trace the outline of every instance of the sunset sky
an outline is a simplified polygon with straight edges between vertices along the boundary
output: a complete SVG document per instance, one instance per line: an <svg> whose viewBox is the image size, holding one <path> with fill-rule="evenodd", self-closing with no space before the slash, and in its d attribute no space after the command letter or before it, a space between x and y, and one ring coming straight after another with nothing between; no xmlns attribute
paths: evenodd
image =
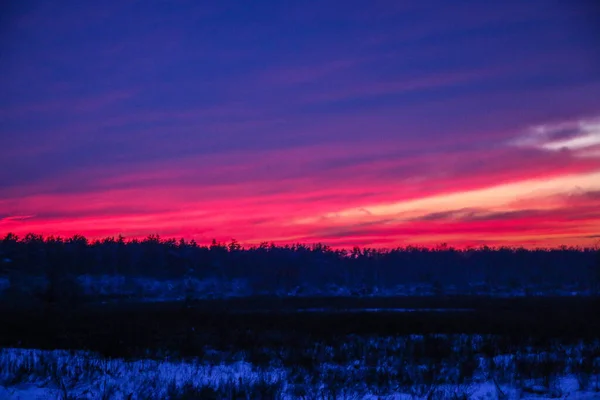
<svg viewBox="0 0 600 400"><path fill-rule="evenodd" d="M144 237L151 233L200 241L237 239L245 245L269 240L278 243L325 243L335 247L419 245L521 245L525 246L590 245L600 242L600 24L600 11L593 1L575 0L488 1L304 0L278 1L55 1L29 0L2 3L0 11L0 233L27 234Z"/></svg>

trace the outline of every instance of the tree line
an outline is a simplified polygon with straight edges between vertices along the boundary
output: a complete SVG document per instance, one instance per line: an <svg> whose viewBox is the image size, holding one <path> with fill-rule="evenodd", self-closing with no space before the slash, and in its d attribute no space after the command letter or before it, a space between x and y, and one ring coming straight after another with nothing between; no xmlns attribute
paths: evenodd
<svg viewBox="0 0 600 400"><path fill-rule="evenodd" d="M463 287L475 283L515 286L531 285L568 286L597 290L600 283L600 253L597 248L583 247L570 247L526 249L521 247L481 247L470 249L457 249L443 244L434 248L410 246L387 249L364 248L334 249L324 244L306 245L302 244L282 245L267 242L251 246L243 246L235 240L225 244L214 240L208 245L201 245L192 240L164 239L157 235L151 235L143 239L126 239L122 236L91 240L81 235L65 238L31 233L21 237L9 233L0 240L0 258L3 270L35 275L117 275L165 279L190 278L243 279L257 287L279 287L287 290L299 286L314 286L337 285L341 286L390 288L400 285L427 283Z"/></svg>

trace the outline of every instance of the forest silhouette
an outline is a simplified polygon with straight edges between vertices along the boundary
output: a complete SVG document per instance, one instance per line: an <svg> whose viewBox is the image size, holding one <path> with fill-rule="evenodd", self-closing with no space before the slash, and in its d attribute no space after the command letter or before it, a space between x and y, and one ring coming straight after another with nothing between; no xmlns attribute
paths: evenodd
<svg viewBox="0 0 600 400"><path fill-rule="evenodd" d="M193 240L163 239L155 234L141 240L135 239L127 240L122 236L91 240L79 235L68 238L28 234L22 238L8 233L0 242L0 257L3 273L62 276L99 275L113 275L168 279L191 278L199 279L244 280L253 288L266 290L275 288L290 290L300 287L321 287L332 285L354 288L390 288L397 285L430 284L436 287L449 287L466 288L476 283L492 288L496 286L511 287L569 287L596 293L600 282L600 253L597 248L571 247L527 249L516 247L482 247L471 249L458 249L444 245L432 248L410 246L390 249L356 248L349 250L332 248L323 244L305 245L301 244L279 245L268 243L245 247L235 240L228 243L214 241L209 245L200 245Z"/></svg>

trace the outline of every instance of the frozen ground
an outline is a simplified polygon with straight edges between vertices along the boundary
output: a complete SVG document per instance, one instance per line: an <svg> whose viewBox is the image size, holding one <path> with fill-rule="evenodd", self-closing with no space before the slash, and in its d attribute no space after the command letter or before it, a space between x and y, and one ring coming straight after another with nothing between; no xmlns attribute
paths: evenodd
<svg viewBox="0 0 600 400"><path fill-rule="evenodd" d="M553 398L600 399L599 374L582 375L573 369L585 348L575 346L561 351L567 362L563 371L549 371L548 376L526 377L517 373L519 360L552 360L560 356L553 354L525 351L519 354L496 355L492 360L477 355L478 362L472 374L462 378L457 365L441 364L437 374L431 375L432 366L420 363L413 364L389 355L409 341L413 344L421 340L418 335L407 338L377 338L365 346L380 353L374 359L370 353L359 359L343 363L334 362L334 349L324 346L314 353L324 360L314 369L282 364L275 353L269 365L254 365L245 360L244 353L230 354L207 350L202 359L178 360L168 358L131 360L102 358L92 353L79 351L49 351L8 348L0 350L0 399L167 399L199 398L208 399L461 399L548 399ZM457 343L470 338L465 336L457 338ZM476 337L471 343L481 341Z"/></svg>

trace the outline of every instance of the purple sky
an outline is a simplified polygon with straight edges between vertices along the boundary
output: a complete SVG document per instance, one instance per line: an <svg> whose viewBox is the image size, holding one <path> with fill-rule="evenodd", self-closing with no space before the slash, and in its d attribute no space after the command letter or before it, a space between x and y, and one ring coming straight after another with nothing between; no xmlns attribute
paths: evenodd
<svg viewBox="0 0 600 400"><path fill-rule="evenodd" d="M202 240L236 238L243 242L325 242L336 246L452 243L456 245L485 244L550 245L595 243L600 232L600 8L591 1L243 1L38 1L4 2L0 11L0 233L86 234L91 237L122 234L133 237L157 234Z"/></svg>

